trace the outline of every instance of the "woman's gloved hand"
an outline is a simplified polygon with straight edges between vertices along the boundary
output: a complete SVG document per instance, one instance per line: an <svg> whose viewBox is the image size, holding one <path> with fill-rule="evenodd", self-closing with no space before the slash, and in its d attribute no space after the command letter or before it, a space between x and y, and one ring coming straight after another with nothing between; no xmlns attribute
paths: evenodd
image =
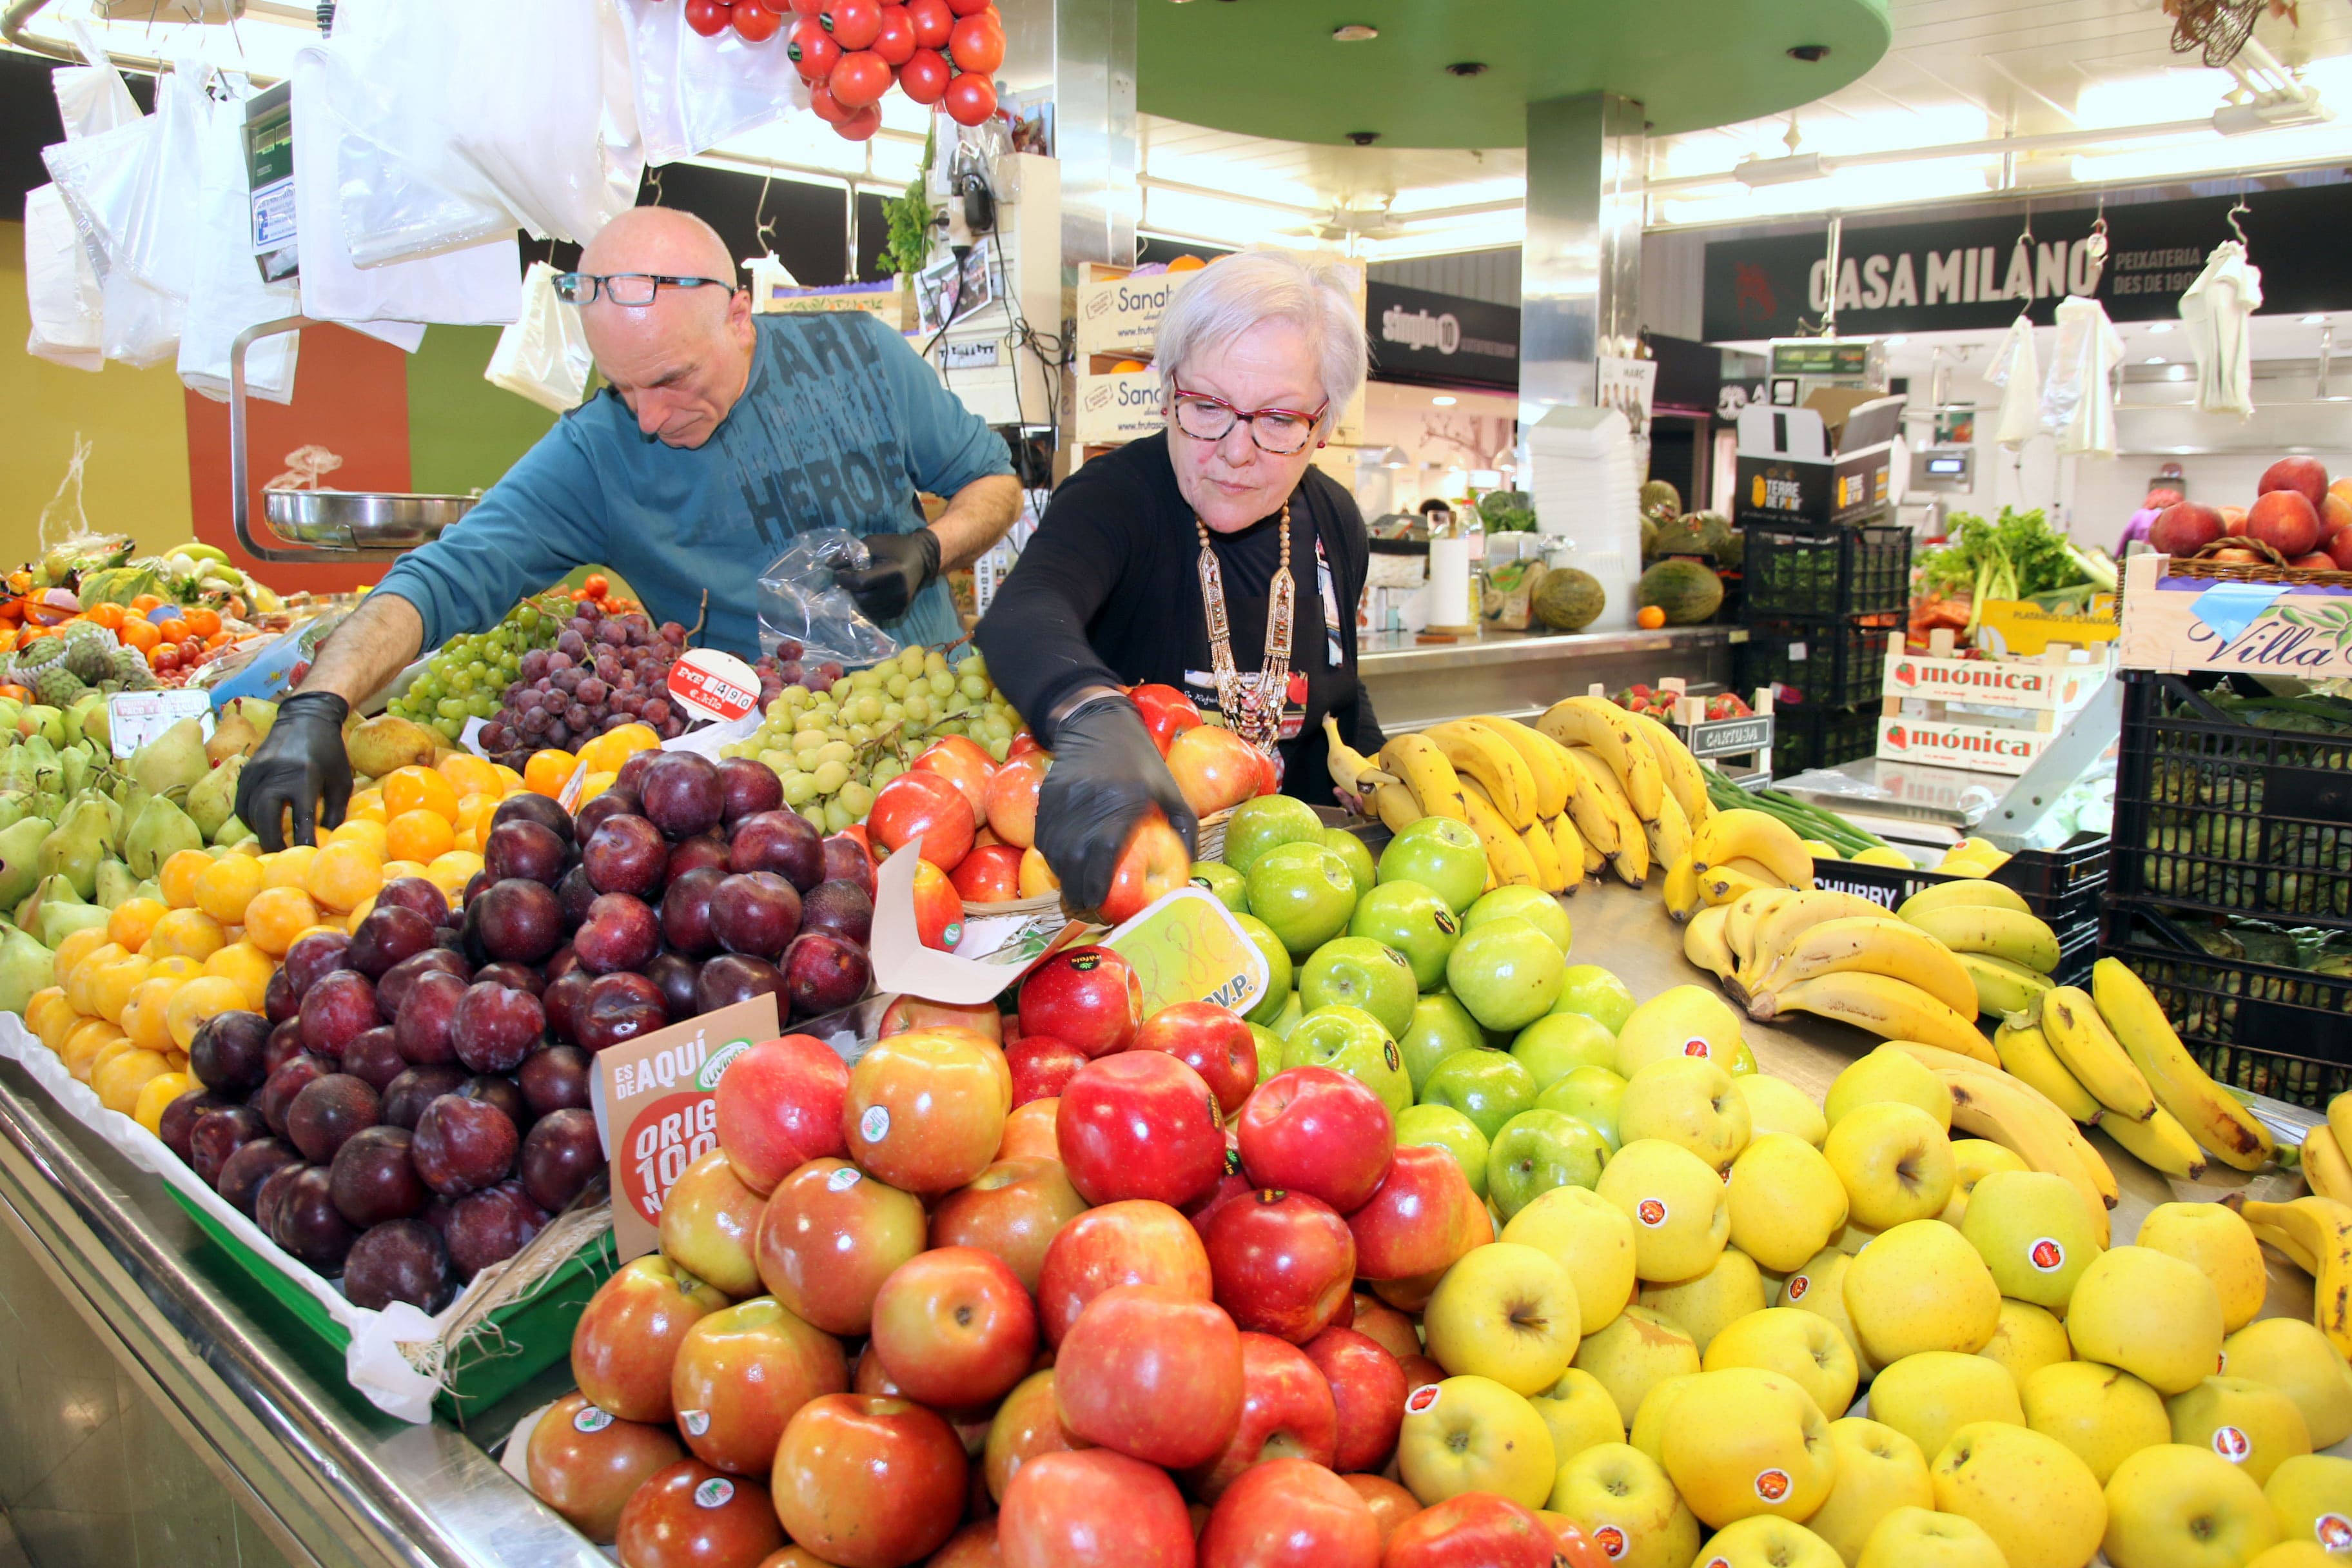
<svg viewBox="0 0 2352 1568"><path fill-rule="evenodd" d="M867 534L863 541L869 556L869 565L861 569L835 571L835 580L850 596L866 617L877 622L894 621L905 614L918 594L938 576L941 558L939 536L926 526L907 533Z"/></svg>
<svg viewBox="0 0 2352 1568"><path fill-rule="evenodd" d="M292 808L293 843L312 844L318 828L332 828L341 824L353 780L341 730L350 706L341 696L323 691L297 694L282 702L268 733L251 755L239 776L235 812L252 830L265 851L275 852L287 847L281 821L286 808Z"/></svg>
<svg viewBox="0 0 2352 1568"><path fill-rule="evenodd" d="M1035 845L1060 880L1066 902L1077 910L1095 910L1109 894L1118 860L1135 826L1151 806L1159 806L1184 842L1188 858L1196 850L1198 827L1196 814L1185 801L1132 700L1122 697L1094 700L1060 721L1053 733L1054 761L1039 791Z"/></svg>

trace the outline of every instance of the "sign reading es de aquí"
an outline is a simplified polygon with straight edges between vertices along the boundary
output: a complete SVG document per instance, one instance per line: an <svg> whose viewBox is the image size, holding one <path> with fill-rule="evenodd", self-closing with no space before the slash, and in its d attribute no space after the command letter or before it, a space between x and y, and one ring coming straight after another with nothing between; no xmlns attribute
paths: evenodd
<svg viewBox="0 0 2352 1568"><path fill-rule="evenodd" d="M1880 226L1845 226L1837 278L1830 279L1823 233L1717 242L1706 247L1703 334L1715 342L1797 334L1801 321L1818 325L1834 287L1841 336L2004 326L2023 310L2042 325L2067 294L2088 294L2119 322L2176 318L2179 297L2201 271L2213 247L2231 237L2226 219L2235 196L2106 205L2107 255L2100 267L2092 243L2095 206L2034 211L2029 241L2020 215L1966 217ZM2337 184L2250 194L2241 219L2252 261L2263 269L2265 314L2293 314L2342 308L2352 300L2352 283L2340 264L2340 236L2352 231L2352 184Z"/></svg>

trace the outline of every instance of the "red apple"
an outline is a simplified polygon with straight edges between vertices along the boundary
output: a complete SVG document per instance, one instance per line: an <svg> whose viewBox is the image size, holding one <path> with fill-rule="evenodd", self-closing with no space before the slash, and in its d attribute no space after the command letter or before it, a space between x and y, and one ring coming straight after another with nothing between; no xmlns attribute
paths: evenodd
<svg viewBox="0 0 2352 1568"><path fill-rule="evenodd" d="M947 735L937 741L916 759L911 768L935 773L955 785L971 805L976 823L985 820L987 787L998 766L983 749L965 736Z"/></svg>
<svg viewBox="0 0 2352 1568"><path fill-rule="evenodd" d="M2345 481L2338 479L2320 500L2318 509L2324 535L2331 537L2336 532L2352 527L2352 494L2347 494Z"/></svg>
<svg viewBox="0 0 2352 1568"><path fill-rule="evenodd" d="M1284 773L1284 764L1278 752L1257 752L1252 748L1258 771L1256 795L1269 795L1280 793Z"/></svg>
<svg viewBox="0 0 2352 1568"><path fill-rule="evenodd" d="M957 868L949 880L964 904L1008 902L1019 899L1018 878L1022 849L999 844L975 847Z"/></svg>
<svg viewBox="0 0 2352 1568"><path fill-rule="evenodd" d="M2221 513L2213 509L2184 501L2165 508L2150 525L2149 542L2152 549L2170 556L2190 556L2212 540L2223 536L2227 527Z"/></svg>
<svg viewBox="0 0 2352 1568"><path fill-rule="evenodd" d="M997 1152L997 1160L1038 1158L1058 1163L1060 1158L1055 1129L1059 1102L1057 1095L1020 1104L1007 1117L1004 1135Z"/></svg>
<svg viewBox="0 0 2352 1568"><path fill-rule="evenodd" d="M2352 526L2330 534L2326 548L2332 561L2338 569L2352 570Z"/></svg>
<svg viewBox="0 0 2352 1568"><path fill-rule="evenodd" d="M1363 1205L1380 1185L1395 1151L1393 1117L1379 1096L1360 1080L1332 1068L1309 1065L1281 1070L1255 1089L1244 1103L1235 1129L1244 1171L1256 1185L1308 1193L1344 1215Z"/></svg>
<svg viewBox="0 0 2352 1568"><path fill-rule="evenodd" d="M2328 476L2324 466L2315 458L2305 456L2290 456L2278 460L2265 470L2257 484L2257 497L2281 491L2299 494L2316 510L2330 489Z"/></svg>
<svg viewBox="0 0 2352 1568"><path fill-rule="evenodd" d="M2273 489L2261 496L2248 512L2246 536L2266 542L2290 559L2313 552L2320 534L2318 514L2312 501L2297 489Z"/></svg>
<svg viewBox="0 0 2352 1568"><path fill-rule="evenodd" d="M717 1468L737 1474L765 1475L772 1467L778 1442L791 1416L810 1399L849 1389L848 1366L838 1342L793 1315L772 1298L761 1296L702 1319L688 1331L673 1365L671 1394L679 1427L698 1458Z"/></svg>
<svg viewBox="0 0 2352 1568"><path fill-rule="evenodd" d="M872 1178L845 1160L823 1157L804 1164L778 1184L761 1217L754 1246L760 1274L769 1291L797 1315L829 1333L860 1337L869 1331L874 1297L890 1272L925 1248L927 1222L920 1200Z"/></svg>
<svg viewBox="0 0 2352 1568"><path fill-rule="evenodd" d="M1019 873L1019 892L1023 899L1039 898L1058 890L1059 880L1044 857L1034 846L1024 850Z"/></svg>
<svg viewBox="0 0 2352 1568"><path fill-rule="evenodd" d="M628 1500L617 1521L615 1536L620 1561L633 1568L751 1568L786 1543L766 1488L754 1481L724 1474L691 1458L678 1462L651 1476Z"/></svg>
<svg viewBox="0 0 2352 1568"><path fill-rule="evenodd" d="M671 1371L679 1346L695 1321L730 1304L724 1293L686 1273L667 1258L654 1254L631 1260L600 1286L584 1309L575 1327L572 1347L572 1371L580 1391L598 1407L625 1420L666 1424L672 1419Z"/></svg>
<svg viewBox="0 0 2352 1568"><path fill-rule="evenodd" d="M1340 1471L1379 1470L1395 1450L1407 1392L1405 1377L1399 1360L1376 1342L1352 1328L1329 1328L1304 1345L1304 1352L1321 1373L1331 1390L1337 1415L1337 1433L1332 1467Z"/></svg>
<svg viewBox="0 0 2352 1568"><path fill-rule="evenodd" d="M1198 1072L1217 1097L1222 1115L1229 1117L1241 1108L1259 1081L1259 1064L1255 1038L1247 1024L1229 1009L1208 1002L1185 1002L1162 1008L1143 1022L1130 1049L1161 1051L1175 1057Z"/></svg>
<svg viewBox="0 0 2352 1568"><path fill-rule="evenodd" d="M1380 1528L1384 1548L1399 1525L1422 1510L1418 1500L1399 1483L1378 1475L1345 1473L1339 1478L1366 1502Z"/></svg>
<svg viewBox="0 0 2352 1568"><path fill-rule="evenodd" d="M1168 1289L1205 1303L1212 1299L1212 1278L1206 1254L1193 1227L1179 1212L1162 1204L1140 1199L1087 1210L1063 1226L1048 1246L1037 1289L1041 1321L1048 1344L1058 1346L1087 1304L1115 1286L1146 1285Z"/></svg>
<svg viewBox="0 0 2352 1568"><path fill-rule="evenodd" d="M793 1415L777 1449L772 1482L775 1515L797 1543L840 1568L898 1568L926 1556L949 1538L962 1521L969 1472L962 1447L944 1418L907 1400L839 1393L811 1401Z"/></svg>
<svg viewBox="0 0 2352 1568"><path fill-rule="evenodd" d="M1530 1510L1492 1492L1465 1492L1424 1510L1403 1521L1390 1537L1382 1561L1383 1568L1555 1568L1554 1539Z"/></svg>
<svg viewBox="0 0 2352 1568"><path fill-rule="evenodd" d="M890 1001L875 1027L877 1039L938 1026L961 1027L1001 1044L1003 1040L1003 1016L992 1004L961 1005L935 1002L901 994Z"/></svg>
<svg viewBox="0 0 2352 1568"><path fill-rule="evenodd" d="M946 871L951 871L971 849L978 821L973 808L961 789L936 772L910 770L877 791L866 825L873 843L887 853L919 837L923 838L922 858Z"/></svg>
<svg viewBox="0 0 2352 1568"><path fill-rule="evenodd" d="M969 1032L935 1027L877 1040L851 1070L842 1112L842 1129L853 1158L869 1173L904 1191L926 1195L944 1193L971 1182L992 1161L1002 1138L1010 1096L1000 1049Z"/></svg>
<svg viewBox="0 0 2352 1568"><path fill-rule="evenodd" d="M1212 1268L1214 1298L1244 1330L1304 1344L1326 1331L1349 1300L1355 1267L1355 1247L1346 1222L1325 1203L1306 1194L1263 1188L1249 1197L1223 1205L1202 1233Z"/></svg>
<svg viewBox="0 0 2352 1568"><path fill-rule="evenodd" d="M1360 1289L1354 1296L1350 1319L1347 1326L1372 1340L1399 1360L1422 1353L1422 1342L1412 1319Z"/></svg>
<svg viewBox="0 0 2352 1568"><path fill-rule="evenodd" d="M1024 850L1033 846L1038 792L1050 761L1040 753L1034 752L1010 757L989 781L985 803L985 816L989 827L1003 844Z"/></svg>
<svg viewBox="0 0 2352 1568"><path fill-rule="evenodd" d="M1064 1425L1075 1437L1171 1468L1203 1464L1223 1453L1240 1423L1244 1390L1242 1338L1223 1309L1181 1292L1152 1286L1121 1286L1104 1292L1087 1306L1058 1348L1055 1365L1056 1405Z"/></svg>
<svg viewBox="0 0 2352 1568"><path fill-rule="evenodd" d="M737 1299L754 1295L761 1286L753 1249L754 1234L764 1204L763 1196L739 1180L724 1150L714 1149L688 1165L663 1197L659 1230L661 1251L679 1267Z"/></svg>
<svg viewBox="0 0 2352 1568"><path fill-rule="evenodd" d="M1396 1149L1387 1174L1370 1198L1347 1218L1356 1240L1359 1276L1375 1281L1406 1280L1439 1273L1474 1247L1492 1238L1484 1208L1472 1191L1457 1160L1437 1145L1411 1145Z"/></svg>
<svg viewBox="0 0 2352 1568"><path fill-rule="evenodd" d="M962 1408L987 1405L1008 1392L1029 1369L1037 1340L1036 1315L1026 1286L1003 1260L978 1247L947 1246L928 1251L904 1264L884 1283L874 1305L871 1347L908 1396L936 1407Z"/></svg>
<svg viewBox="0 0 2352 1568"><path fill-rule="evenodd" d="M1442 1382L1447 1374L1433 1359L1422 1354L1412 1354L1401 1359L1399 1364L1405 1378L1408 1399L1412 1392Z"/></svg>
<svg viewBox="0 0 2352 1568"><path fill-rule="evenodd" d="M1136 823L1114 868L1112 883L1098 912L1102 922L1117 926L1133 918L1169 892L1190 884L1192 859L1181 839L1156 805Z"/></svg>
<svg viewBox="0 0 2352 1568"><path fill-rule="evenodd" d="M1166 757L1169 768L1187 803L1202 816L1230 808L1259 794L1263 782L1262 764L1255 750L1229 729L1204 724L1181 732L1169 746Z"/></svg>
<svg viewBox="0 0 2352 1568"><path fill-rule="evenodd" d="M1243 1403L1241 1415L1230 1438L1215 1457L1192 1468L1187 1479L1193 1494L1213 1504L1244 1471L1268 1459L1299 1458L1328 1468L1336 1447L1336 1408L1328 1383L1297 1346L1267 1334L1242 1333Z"/></svg>
<svg viewBox="0 0 2352 1568"><path fill-rule="evenodd" d="M2318 550L2305 555L2292 559L2289 563L2289 568L2295 570L2334 571L2337 569L2334 556L2325 550Z"/></svg>
<svg viewBox="0 0 2352 1568"><path fill-rule="evenodd" d="M1052 1238L1088 1206L1072 1185L1059 1160L1004 1159L992 1163L969 1184L941 1198L930 1213L929 1241L933 1247L976 1247L1000 1259L1028 1291L1035 1292Z"/></svg>
<svg viewBox="0 0 2352 1568"><path fill-rule="evenodd" d="M967 1523L925 1563L924 1568L1002 1568L1003 1559L997 1537L997 1525L992 1518Z"/></svg>
<svg viewBox="0 0 2352 1568"><path fill-rule="evenodd" d="M653 1474L687 1457L674 1432L668 1426L618 1419L575 1391L551 1406L531 1431L525 1454L530 1490L595 1544L610 1543L627 1499Z"/></svg>
<svg viewBox="0 0 2352 1568"><path fill-rule="evenodd" d="M2248 514L2244 509L2228 506L2219 509L2223 520L2225 533L2234 536L2242 536L2246 531Z"/></svg>
<svg viewBox="0 0 2352 1568"><path fill-rule="evenodd" d="M1013 1082L1013 1104L1016 1109L1035 1100L1058 1097L1070 1080L1090 1060L1085 1053L1057 1038L1041 1034L1025 1035L1005 1048L1005 1057Z"/></svg>
<svg viewBox="0 0 2352 1568"><path fill-rule="evenodd" d="M1202 726L1203 720L1196 705L1179 689L1165 684L1147 683L1132 688L1128 693L1141 712L1148 730L1162 757L1167 755L1175 738L1185 731Z"/></svg>
<svg viewBox="0 0 2352 1568"><path fill-rule="evenodd" d="M952 879L926 858L916 868L911 892L918 938L921 945L941 952L952 952L963 934L964 911L962 900Z"/></svg>
<svg viewBox="0 0 2352 1568"><path fill-rule="evenodd" d="M840 1112L848 1080L848 1067L828 1045L808 1035L791 1035L751 1046L726 1066L714 1096L718 1139L739 1180L756 1193L768 1194L787 1173L810 1158L845 1153Z"/></svg>
<svg viewBox="0 0 2352 1568"><path fill-rule="evenodd" d="M1192 1521L1181 1493L1162 1470L1114 1451L1093 1449L1081 1452L1046 1454L1024 1466L1007 1488L997 1524L1004 1568L1195 1568L1195 1546Z"/></svg>
<svg viewBox="0 0 2352 1568"><path fill-rule="evenodd" d="M1092 1205L1131 1199L1152 1199L1177 1208L1206 1195L1223 1173L1224 1141L1217 1099L1198 1073L1171 1054L1130 1050L1090 1062L1074 1077L1061 1095L1055 1134L1072 1184Z"/></svg>
<svg viewBox="0 0 2352 1568"><path fill-rule="evenodd" d="M1055 1372L1049 1367L1031 1373L1003 1398L992 1418L982 1450L982 1470L985 1487L991 1497L1001 1502L1013 1477L1029 1461L1044 1454L1070 1451L1085 1447L1062 1426L1054 1396Z"/></svg>
<svg viewBox="0 0 2352 1568"><path fill-rule="evenodd" d="M1142 1022L1142 987L1133 966L1115 950L1092 944L1067 948L1039 963L1022 983L1019 1013L1022 1034L1045 1034L1065 1041L1093 1058L1126 1050Z"/></svg>
<svg viewBox="0 0 2352 1568"><path fill-rule="evenodd" d="M1041 755L1050 761L1051 753L1045 751L1030 730L1024 727L1015 731L1008 746L1008 762L1027 755Z"/></svg>
<svg viewBox="0 0 2352 1568"><path fill-rule="evenodd" d="M1277 1457L1256 1466L1239 1476L1217 1500L1199 1542L1198 1568L1379 1568L1382 1549L1381 1527L1365 1500L1329 1469L1306 1459Z"/></svg>

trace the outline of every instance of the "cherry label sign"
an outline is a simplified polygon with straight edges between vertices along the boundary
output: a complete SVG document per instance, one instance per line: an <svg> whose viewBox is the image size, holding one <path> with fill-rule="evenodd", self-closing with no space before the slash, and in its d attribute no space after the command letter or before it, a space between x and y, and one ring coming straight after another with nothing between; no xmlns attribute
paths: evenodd
<svg viewBox="0 0 2352 1568"><path fill-rule="evenodd" d="M730 721L746 717L758 705L759 678L750 666L733 656L714 649L698 648L686 651L672 667L667 680L667 692L692 714L714 721Z"/></svg>

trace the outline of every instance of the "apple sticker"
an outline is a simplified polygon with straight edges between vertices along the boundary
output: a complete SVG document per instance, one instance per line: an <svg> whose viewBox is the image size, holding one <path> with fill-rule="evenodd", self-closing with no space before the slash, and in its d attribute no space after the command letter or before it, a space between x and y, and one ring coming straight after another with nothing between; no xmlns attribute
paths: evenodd
<svg viewBox="0 0 2352 1568"><path fill-rule="evenodd" d="M2331 1552L2352 1551L2352 1520L2339 1514L2331 1513L2319 1516L2315 1522L2315 1537L2323 1549Z"/></svg>
<svg viewBox="0 0 2352 1568"><path fill-rule="evenodd" d="M853 1166L843 1166L831 1173L826 1179L825 1184L829 1192L838 1194L845 1191L858 1183L863 1177L863 1172Z"/></svg>
<svg viewBox="0 0 2352 1568"><path fill-rule="evenodd" d="M1693 1037L1685 1040L1683 1049L1683 1056L1710 1060L1714 1051L1710 1042L1701 1037Z"/></svg>
<svg viewBox="0 0 2352 1568"><path fill-rule="evenodd" d="M576 1431L585 1434L592 1434L604 1430L611 1426L615 1418L611 1414L593 1405L587 1405L576 1413L572 1422Z"/></svg>
<svg viewBox="0 0 2352 1568"><path fill-rule="evenodd" d="M1810 1277L1802 1273L1789 1277L1784 1290L1784 1300L1791 1304L1801 1300L1811 1291Z"/></svg>
<svg viewBox="0 0 2352 1568"><path fill-rule="evenodd" d="M2217 1454L2234 1464L2242 1464L2251 1454L2252 1443L2242 1430L2231 1426L2221 1426L2214 1431L2210 1445Z"/></svg>
<svg viewBox="0 0 2352 1568"><path fill-rule="evenodd" d="M700 1436L707 1433L710 1425L710 1415L707 1411L693 1409L677 1412L679 1424L689 1436Z"/></svg>
<svg viewBox="0 0 2352 1568"><path fill-rule="evenodd" d="M1630 1548L1629 1541L1624 1531L1614 1524L1601 1524L1593 1531L1591 1538L1601 1550L1606 1557L1612 1562L1622 1559Z"/></svg>
<svg viewBox="0 0 2352 1568"><path fill-rule="evenodd" d="M868 1107L859 1119L859 1130L861 1137L869 1143L881 1142L887 1135L890 1125L890 1116L887 1108L879 1104Z"/></svg>
<svg viewBox="0 0 2352 1568"><path fill-rule="evenodd" d="M1649 1228L1657 1228L1665 1223L1669 1215L1668 1205L1661 1199L1651 1197L1641 1199L1637 1205L1636 1217L1643 1226Z"/></svg>
<svg viewBox="0 0 2352 1568"><path fill-rule="evenodd" d="M735 1495L734 1483L723 1478L711 1477L696 1486L692 1495L697 1506L708 1510L724 1507Z"/></svg>
<svg viewBox="0 0 2352 1568"><path fill-rule="evenodd" d="M1404 1405L1408 1415L1423 1415L1433 1409L1438 1403L1440 1396L1440 1386L1432 1383L1415 1389Z"/></svg>
<svg viewBox="0 0 2352 1568"><path fill-rule="evenodd" d="M1776 1468L1769 1468L1758 1473L1754 1484L1754 1489L1759 1498L1768 1504L1776 1504L1785 1500L1790 1489L1790 1479L1785 1470Z"/></svg>
<svg viewBox="0 0 2352 1568"><path fill-rule="evenodd" d="M2053 1237L2045 1237L2034 1240L2029 1250L2029 1260L2036 1270L2046 1274L2055 1272L2064 1266L2066 1255L2063 1245Z"/></svg>

